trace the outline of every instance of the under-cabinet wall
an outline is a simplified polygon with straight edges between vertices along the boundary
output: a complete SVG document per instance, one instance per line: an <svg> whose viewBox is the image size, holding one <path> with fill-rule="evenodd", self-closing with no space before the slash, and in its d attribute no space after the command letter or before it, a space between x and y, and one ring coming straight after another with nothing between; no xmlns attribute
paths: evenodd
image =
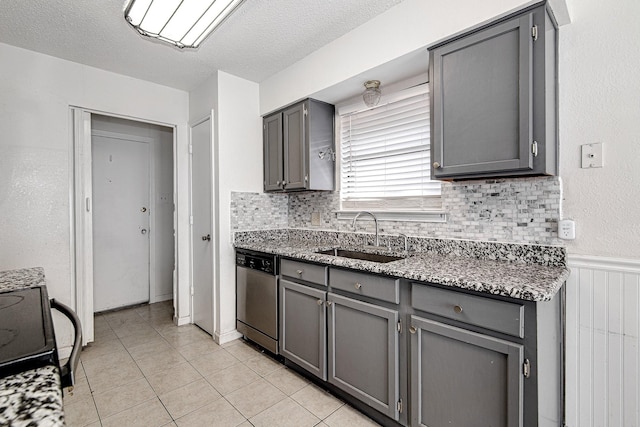
<svg viewBox="0 0 640 427"><path fill-rule="evenodd" d="M438 238L453 238L548 245L556 245L562 243L557 237L557 222L560 217L562 190L560 177L535 177L531 178L481 180L442 183L442 206L448 217L446 223L400 222L380 221L381 232L392 234L402 232L408 235ZM283 228L314 228L328 230L351 231L351 222L338 220L334 212L340 209L340 192L307 192L285 195L233 192L231 196L231 231ZM321 226L311 227L311 212L320 212ZM362 221L358 229L372 231L372 223Z"/></svg>
<svg viewBox="0 0 640 427"><path fill-rule="evenodd" d="M567 427L590 427L639 426L640 420L640 261L598 257L569 256L568 263L571 273L566 285L566 399Z"/></svg>

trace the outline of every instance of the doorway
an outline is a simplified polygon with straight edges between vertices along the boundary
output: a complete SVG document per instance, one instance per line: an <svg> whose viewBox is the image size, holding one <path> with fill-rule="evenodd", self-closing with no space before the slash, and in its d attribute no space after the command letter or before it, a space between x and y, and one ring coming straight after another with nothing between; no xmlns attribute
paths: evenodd
<svg viewBox="0 0 640 427"><path fill-rule="evenodd" d="M93 314L97 312L145 302L176 301L174 295L176 277L176 215L174 206L175 190L175 127L118 117L71 107L71 117L73 129L73 162L74 166L73 187L73 205L74 265L76 289L76 310L83 325L83 345L93 340Z"/></svg>

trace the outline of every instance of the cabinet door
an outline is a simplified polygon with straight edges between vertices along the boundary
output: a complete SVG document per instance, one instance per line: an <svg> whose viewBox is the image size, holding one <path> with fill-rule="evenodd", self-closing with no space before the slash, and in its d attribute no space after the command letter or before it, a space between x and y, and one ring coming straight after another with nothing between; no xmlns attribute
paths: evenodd
<svg viewBox="0 0 640 427"><path fill-rule="evenodd" d="M531 36L533 14L529 13L438 47L431 52L432 110L432 177L437 178L468 176L492 172L520 171L533 169L532 138L532 67L533 40Z"/></svg>
<svg viewBox="0 0 640 427"><path fill-rule="evenodd" d="M284 143L284 169L285 189L290 190L307 188L308 184L307 159L306 126L306 103L302 102L287 109L283 113L284 131L283 135Z"/></svg>
<svg viewBox="0 0 640 427"><path fill-rule="evenodd" d="M415 316L411 316L411 386L411 426L443 426L447 425L464 426L483 425L497 427L515 427L523 425L523 346Z"/></svg>
<svg viewBox="0 0 640 427"><path fill-rule="evenodd" d="M325 302L327 292L319 290L282 279L280 279L280 298L281 328L280 353L286 358L320 378L326 381L326 311Z"/></svg>
<svg viewBox="0 0 640 427"><path fill-rule="evenodd" d="M283 171L283 145L282 122L282 114L278 113L268 117L264 118L263 122L264 166L264 191L276 191L282 189Z"/></svg>
<svg viewBox="0 0 640 427"><path fill-rule="evenodd" d="M326 304L329 306L328 325L329 382L342 389L382 413L398 421L397 403L399 398L398 343L398 312L385 308L329 293Z"/></svg>

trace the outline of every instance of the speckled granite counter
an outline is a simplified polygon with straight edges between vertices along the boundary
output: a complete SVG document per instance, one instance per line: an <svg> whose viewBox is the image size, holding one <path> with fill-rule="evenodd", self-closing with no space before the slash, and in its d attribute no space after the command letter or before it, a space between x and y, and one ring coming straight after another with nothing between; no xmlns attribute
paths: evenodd
<svg viewBox="0 0 640 427"><path fill-rule="evenodd" d="M0 425L17 427L28 426L65 426L61 385L58 366L47 366L40 368L5 377L0 379ZM4 292L37 286L44 285L44 270L39 267L0 272L0 292Z"/></svg>
<svg viewBox="0 0 640 427"><path fill-rule="evenodd" d="M311 231L306 234L304 230L272 230L264 231L235 233L235 247L265 252L287 257L419 281L427 282L530 301L550 301L561 288L570 273L565 266L566 254L564 248L547 246L507 244L437 239L410 238L410 253L405 253L397 250L397 241L392 242L392 250L387 253L406 257L404 259L387 263L380 263L319 254L315 251L336 247L357 249L362 247L352 244L356 241L362 241L362 237L354 233L322 232Z"/></svg>

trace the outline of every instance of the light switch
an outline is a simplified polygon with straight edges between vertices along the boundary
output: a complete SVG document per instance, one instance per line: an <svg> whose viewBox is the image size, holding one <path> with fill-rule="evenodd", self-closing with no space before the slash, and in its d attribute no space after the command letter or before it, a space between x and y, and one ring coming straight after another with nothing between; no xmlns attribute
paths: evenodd
<svg viewBox="0 0 640 427"><path fill-rule="evenodd" d="M581 168L603 168L603 152L602 143L594 143L592 144L586 144L581 146Z"/></svg>
<svg viewBox="0 0 640 427"><path fill-rule="evenodd" d="M312 212L311 217L311 225L314 226L320 226L321 224L321 219L320 212Z"/></svg>

